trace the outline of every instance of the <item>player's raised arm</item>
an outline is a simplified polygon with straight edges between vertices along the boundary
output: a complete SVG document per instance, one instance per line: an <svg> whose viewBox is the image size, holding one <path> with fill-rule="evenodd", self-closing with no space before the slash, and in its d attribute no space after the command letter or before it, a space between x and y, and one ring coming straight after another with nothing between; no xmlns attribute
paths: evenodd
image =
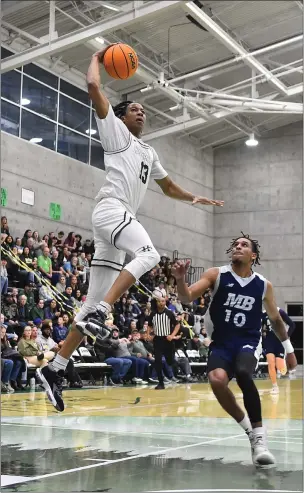
<svg viewBox="0 0 304 493"><path fill-rule="evenodd" d="M205 198L207 197L196 196L190 192L187 191L174 182L169 176L164 177L166 178L160 179L155 180L162 190L164 194L171 198L183 201L187 201L192 202L192 205L199 204L218 206L223 206L224 202L220 200L216 200Z"/></svg>
<svg viewBox="0 0 304 493"><path fill-rule="evenodd" d="M190 265L190 261L185 262L181 261L177 261L172 268L172 274L175 278L177 283L177 287L178 293L180 300L184 303L189 303L203 295L206 290L213 287L215 283L219 273L219 268L212 268L203 273L199 281L198 281L189 287L185 281L185 277Z"/></svg>
<svg viewBox="0 0 304 493"><path fill-rule="evenodd" d="M277 307L274 296L272 284L268 280L267 288L264 300L265 309L270 320L272 328L278 338L281 342L287 354L286 357L286 362L289 369L293 369L297 366L297 362L296 358L294 354L294 350L289 338L283 321Z"/></svg>
<svg viewBox="0 0 304 493"><path fill-rule="evenodd" d="M101 83L100 76L100 63L102 63L106 51L111 45L110 45L105 48L95 53L92 57L91 62L88 69L86 81L87 81L88 92L89 96L92 101L95 108L97 114L100 119L106 118L109 108L109 102L106 96L101 92L100 87Z"/></svg>

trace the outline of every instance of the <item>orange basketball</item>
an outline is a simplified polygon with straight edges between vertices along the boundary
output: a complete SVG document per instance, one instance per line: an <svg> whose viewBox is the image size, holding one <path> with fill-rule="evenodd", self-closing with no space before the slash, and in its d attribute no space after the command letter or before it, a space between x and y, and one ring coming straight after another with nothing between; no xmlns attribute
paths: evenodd
<svg viewBox="0 0 304 493"><path fill-rule="evenodd" d="M138 67L138 58L136 53L131 47L127 45L122 43L118 43L110 47L106 52L104 56L103 63L106 71L112 78L117 79L128 79L134 75Z"/></svg>

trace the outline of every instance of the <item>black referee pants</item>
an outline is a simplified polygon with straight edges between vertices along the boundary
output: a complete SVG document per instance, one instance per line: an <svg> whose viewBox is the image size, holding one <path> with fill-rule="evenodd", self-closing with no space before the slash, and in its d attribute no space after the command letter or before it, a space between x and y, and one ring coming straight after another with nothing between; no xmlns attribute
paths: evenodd
<svg viewBox="0 0 304 493"><path fill-rule="evenodd" d="M175 349L173 341L168 341L166 336L155 336L153 340L154 350L155 368L160 385L164 383L162 368L162 357L164 356L169 366L173 366L174 362Z"/></svg>

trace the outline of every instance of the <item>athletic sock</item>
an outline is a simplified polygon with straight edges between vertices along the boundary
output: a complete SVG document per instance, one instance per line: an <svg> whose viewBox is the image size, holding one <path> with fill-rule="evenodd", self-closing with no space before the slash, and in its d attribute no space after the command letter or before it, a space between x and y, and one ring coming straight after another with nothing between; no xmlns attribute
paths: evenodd
<svg viewBox="0 0 304 493"><path fill-rule="evenodd" d="M252 431L252 426L250 421L247 415L245 415L243 419L243 420L238 423L245 431L247 435Z"/></svg>
<svg viewBox="0 0 304 493"><path fill-rule="evenodd" d="M106 314L107 316L111 310L111 305L104 301L100 301L97 306L98 310L99 310Z"/></svg>
<svg viewBox="0 0 304 493"><path fill-rule="evenodd" d="M56 372L60 371L61 370L65 370L68 364L69 360L57 354L55 357L55 358L49 365L50 369Z"/></svg>

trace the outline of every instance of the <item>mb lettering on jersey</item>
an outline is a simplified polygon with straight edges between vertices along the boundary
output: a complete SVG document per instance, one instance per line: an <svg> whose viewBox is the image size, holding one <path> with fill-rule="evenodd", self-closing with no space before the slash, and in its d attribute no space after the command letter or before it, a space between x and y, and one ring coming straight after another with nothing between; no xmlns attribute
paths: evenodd
<svg viewBox="0 0 304 493"><path fill-rule="evenodd" d="M256 299L250 296L238 295L237 296L233 293L228 293L228 297L226 303L225 301L224 306L234 307L234 308L242 310L249 311L251 310Z"/></svg>

